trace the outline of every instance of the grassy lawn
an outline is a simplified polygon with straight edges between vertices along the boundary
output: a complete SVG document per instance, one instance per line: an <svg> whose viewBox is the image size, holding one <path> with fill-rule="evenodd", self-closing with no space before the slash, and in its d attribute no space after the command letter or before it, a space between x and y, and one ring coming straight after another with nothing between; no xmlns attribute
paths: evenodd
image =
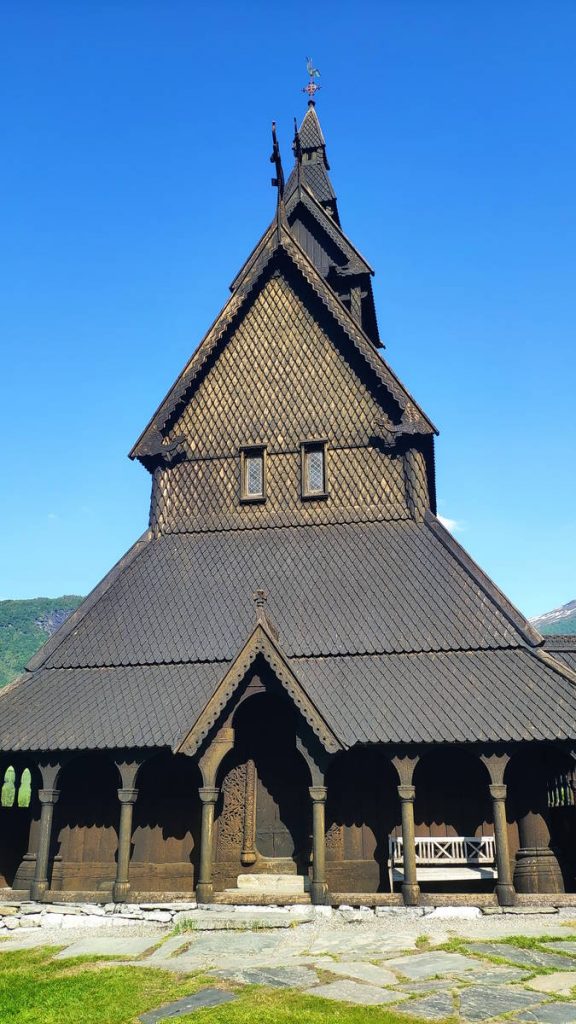
<svg viewBox="0 0 576 1024"><path fill-rule="evenodd" d="M54 950L44 948L0 953L0 1019L3 1024L136 1024L140 1014L214 983L198 975L179 976L168 972L129 966L105 966L98 959L51 960ZM238 1001L178 1018L183 1023L238 1024L315 1024L328 1021L340 1024L425 1024L413 1017L377 1007L362 1008L339 1004L292 992L251 987L238 990Z"/></svg>

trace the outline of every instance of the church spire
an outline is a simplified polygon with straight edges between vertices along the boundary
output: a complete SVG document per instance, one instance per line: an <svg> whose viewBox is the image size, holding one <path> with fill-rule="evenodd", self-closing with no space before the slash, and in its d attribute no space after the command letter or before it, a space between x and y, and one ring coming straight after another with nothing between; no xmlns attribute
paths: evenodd
<svg viewBox="0 0 576 1024"><path fill-rule="evenodd" d="M330 168L327 157L325 140L316 111L314 99L309 99L307 111L296 134L293 149L297 161L286 186L286 199L288 200L301 182L306 185L320 204L335 222L340 226L340 222L335 193L328 172Z"/></svg>

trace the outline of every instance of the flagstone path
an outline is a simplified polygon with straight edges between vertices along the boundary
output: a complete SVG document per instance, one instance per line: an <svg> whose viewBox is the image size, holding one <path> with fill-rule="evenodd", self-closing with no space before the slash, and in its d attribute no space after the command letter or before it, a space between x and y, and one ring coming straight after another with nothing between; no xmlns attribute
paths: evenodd
<svg viewBox="0 0 576 1024"><path fill-rule="evenodd" d="M57 959L88 955L118 959L140 967L161 968L184 974L201 971L210 977L210 986L188 998L141 1016L143 1024L179 1017L204 1007L204 1019L209 1020L209 1007L234 998L234 989L246 984L293 989L332 1001L396 1008L399 1014L433 1021L489 1022L508 1021L538 1024L576 1024L576 922L531 914L475 920L414 920L361 915L348 921L320 917L302 922L255 912L239 926L215 915L191 916L191 930L176 935L156 926L138 930L103 928L98 934L21 928L0 942L0 951L43 945L58 945ZM526 946L505 941L508 936L543 936L551 939ZM457 949L436 948L456 937L462 940Z"/></svg>

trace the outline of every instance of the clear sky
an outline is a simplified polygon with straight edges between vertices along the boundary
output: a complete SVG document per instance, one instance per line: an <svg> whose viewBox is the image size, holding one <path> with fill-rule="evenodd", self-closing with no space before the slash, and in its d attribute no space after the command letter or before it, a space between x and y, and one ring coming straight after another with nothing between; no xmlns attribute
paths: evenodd
<svg viewBox="0 0 576 1024"><path fill-rule="evenodd" d="M0 541L0 599L87 592L147 526L149 477L125 455L228 296L227 286L273 215L270 121L275 118L288 167L293 116L305 113L305 57L310 53L322 74L318 105L344 228L376 270L375 293L386 358L441 430L436 446L439 511L454 522L458 538L520 608L529 616L576 598L576 356L575 0L382 0L378 2L196 3L191 0L3 0L0 11L2 121L0 286L1 394L4 460Z"/></svg>

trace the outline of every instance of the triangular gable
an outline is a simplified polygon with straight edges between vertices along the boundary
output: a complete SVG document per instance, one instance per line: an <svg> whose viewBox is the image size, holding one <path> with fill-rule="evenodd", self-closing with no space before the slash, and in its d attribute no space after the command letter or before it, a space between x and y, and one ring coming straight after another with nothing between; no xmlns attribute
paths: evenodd
<svg viewBox="0 0 576 1024"><path fill-rule="evenodd" d="M343 231L326 212L314 195L303 182L299 188L295 190L286 202L286 211L289 219L300 202L309 211L329 238L339 247L348 260L356 260L363 271L373 276L375 271Z"/></svg>
<svg viewBox="0 0 576 1024"><path fill-rule="evenodd" d="M312 289L369 367L400 408L403 422L411 424L413 432L428 434L437 432L434 426L387 364L376 352L373 344L334 292L326 283L288 229L284 213L270 227L255 252L234 292L178 378L131 451L130 457L145 460L161 451L163 429L184 400L189 399L201 370L219 342L241 313L254 289L276 254L284 254Z"/></svg>
<svg viewBox="0 0 576 1024"><path fill-rule="evenodd" d="M306 693L296 675L274 639L262 623L258 623L240 652L229 667L214 693L192 727L180 742L174 749L174 753L194 754L217 721L222 711L238 688L249 669L259 655L263 657L302 715L327 751L333 753L343 748L341 744Z"/></svg>

